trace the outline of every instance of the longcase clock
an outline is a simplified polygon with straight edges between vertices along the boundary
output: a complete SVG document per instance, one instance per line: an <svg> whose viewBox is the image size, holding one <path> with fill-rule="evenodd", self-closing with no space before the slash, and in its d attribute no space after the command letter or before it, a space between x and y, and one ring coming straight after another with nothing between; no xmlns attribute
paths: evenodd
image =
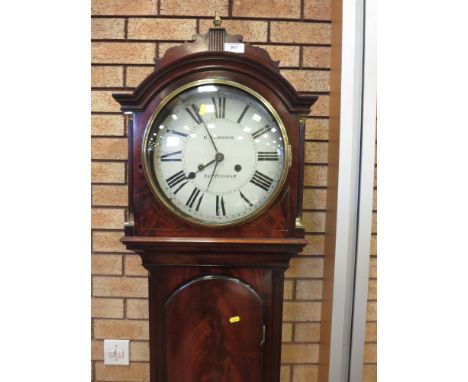
<svg viewBox="0 0 468 382"><path fill-rule="evenodd" d="M266 51L243 42L241 36L229 35L215 18L215 26L204 35L195 35L193 41L171 48L156 65L155 71L140 84L132 94L113 94L128 117L129 163L129 212L122 243L141 256L143 266L149 271L150 341L151 382L279 382L284 272L291 257L301 252L306 242L301 218L303 177L304 120L317 96L297 93L279 71L278 62L272 61Z"/></svg>

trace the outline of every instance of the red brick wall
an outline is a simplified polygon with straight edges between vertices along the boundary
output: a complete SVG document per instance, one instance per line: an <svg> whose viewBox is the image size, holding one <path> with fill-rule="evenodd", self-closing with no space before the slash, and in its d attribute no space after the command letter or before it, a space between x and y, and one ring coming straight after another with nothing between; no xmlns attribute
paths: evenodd
<svg viewBox="0 0 468 382"><path fill-rule="evenodd" d="M304 206L304 220L309 244L303 254L292 260L291 266L286 275L283 331L282 382L316 382L319 339L327 175L328 117L330 50L330 0L183 0L92 0L92 9L92 249L93 381L148 381L148 350L147 272L140 266L139 258L126 250L120 243L127 204L127 180L126 175L127 143L124 119L119 112L119 106L111 97L111 92L131 90L153 70L154 59L162 56L168 47L181 43L196 33L205 33L210 26L214 11L218 9L223 19L223 25L232 34L241 33L245 40L266 48L274 60L279 60L282 73L298 90L317 93L319 99L307 121L306 138ZM131 363L129 367L103 366L103 341L106 337L131 339ZM370 343L366 348L366 362L373 362L372 349L372 323L368 338Z"/></svg>
<svg viewBox="0 0 468 382"><path fill-rule="evenodd" d="M373 199L373 214L370 259L369 277L366 330L364 354L364 359L363 382L377 382L377 183L376 179L377 175L377 165L375 165L375 171Z"/></svg>

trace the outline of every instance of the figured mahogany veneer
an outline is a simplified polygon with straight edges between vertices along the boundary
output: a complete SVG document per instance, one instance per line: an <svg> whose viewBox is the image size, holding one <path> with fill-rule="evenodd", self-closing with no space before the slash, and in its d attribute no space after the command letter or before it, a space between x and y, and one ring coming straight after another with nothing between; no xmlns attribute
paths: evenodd
<svg viewBox="0 0 468 382"><path fill-rule="evenodd" d="M263 335L263 300L253 288L235 278L224 276L210 275L197 278L174 292L165 303L164 309L166 318L171 317L166 323L167 380L174 381L199 382L204 381L258 382L262 380L263 367L261 367L263 360L262 348L264 344Z"/></svg>
<svg viewBox="0 0 468 382"><path fill-rule="evenodd" d="M302 201L304 143L305 127L304 120L317 96L297 93L279 71L278 63L271 60L266 51L246 43L242 54L223 51L224 43L242 43L242 37L228 35L223 28L212 28L207 34L194 36L194 41L170 49L156 65L156 70L138 86L132 94L113 94L123 111L132 116L128 120L129 155L128 168L129 194L129 214L122 243L141 256L143 266L149 271L150 355L152 382L279 382L284 273L291 257L301 252L306 243L301 219ZM222 79L239 82L260 94L274 107L285 126L292 149L292 164L283 188L276 200L266 211L251 221L237 226L213 229L191 224L177 216L152 195L142 170L142 140L146 126L152 114L164 98L182 85L202 79Z"/></svg>

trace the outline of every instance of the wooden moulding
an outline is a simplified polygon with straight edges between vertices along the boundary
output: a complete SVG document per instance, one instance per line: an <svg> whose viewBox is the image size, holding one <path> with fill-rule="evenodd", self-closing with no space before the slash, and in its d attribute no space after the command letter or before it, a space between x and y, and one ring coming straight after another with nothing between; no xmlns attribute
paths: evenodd
<svg viewBox="0 0 468 382"><path fill-rule="evenodd" d="M307 243L306 239L264 239L220 238L192 238L138 237L125 237L121 240L127 248L141 254L144 264L199 266L237 266L286 268L290 258L300 252Z"/></svg>

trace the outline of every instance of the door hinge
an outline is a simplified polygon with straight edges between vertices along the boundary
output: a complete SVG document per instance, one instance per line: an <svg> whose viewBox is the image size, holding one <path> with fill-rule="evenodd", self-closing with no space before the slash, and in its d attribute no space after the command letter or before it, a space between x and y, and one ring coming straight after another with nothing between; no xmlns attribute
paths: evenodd
<svg viewBox="0 0 468 382"><path fill-rule="evenodd" d="M262 337L261 341L260 346L264 346L264 345L266 341L266 327L264 324L262 327Z"/></svg>

